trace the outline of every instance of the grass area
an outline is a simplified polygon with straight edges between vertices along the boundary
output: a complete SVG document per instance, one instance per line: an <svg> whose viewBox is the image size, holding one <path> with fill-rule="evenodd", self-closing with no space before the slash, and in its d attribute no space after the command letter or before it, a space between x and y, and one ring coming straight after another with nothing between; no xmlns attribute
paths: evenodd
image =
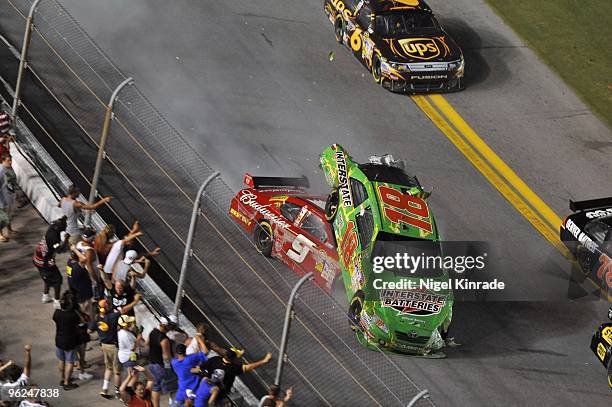
<svg viewBox="0 0 612 407"><path fill-rule="evenodd" d="M612 0L486 0L491 6L524 41L540 55L542 59L560 75L608 126L612 127Z"/></svg>

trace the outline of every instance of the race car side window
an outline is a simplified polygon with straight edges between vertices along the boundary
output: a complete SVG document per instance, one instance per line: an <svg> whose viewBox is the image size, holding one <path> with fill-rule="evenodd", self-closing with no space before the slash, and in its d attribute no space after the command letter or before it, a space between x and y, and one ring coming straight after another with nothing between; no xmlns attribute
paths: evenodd
<svg viewBox="0 0 612 407"><path fill-rule="evenodd" d="M299 205L290 202L286 202L282 205L281 210L281 214L286 218L293 223L296 217L300 212L302 207Z"/></svg>
<svg viewBox="0 0 612 407"><path fill-rule="evenodd" d="M351 185L351 189L354 203L353 202L354 207L357 207L366 200L368 199L368 195L365 186L359 181L351 177L350 181Z"/></svg>
<svg viewBox="0 0 612 407"><path fill-rule="evenodd" d="M604 223L598 220L594 220L587 223L585 227L585 232L595 240L598 244L602 244L610 227Z"/></svg>
<svg viewBox="0 0 612 407"><path fill-rule="evenodd" d="M327 240L326 225L324 221L320 217L313 213L310 213L302 222L301 227L302 229L317 238L320 242L325 243Z"/></svg>
<svg viewBox="0 0 612 407"><path fill-rule="evenodd" d="M372 212L370 206L363 211L355 217L360 238L362 250L363 249L367 248L371 242L372 237L374 230L374 222Z"/></svg>
<svg viewBox="0 0 612 407"><path fill-rule="evenodd" d="M372 22L371 17L371 11L369 7L365 6L363 6L360 10L358 15L357 18L359 24L362 28L368 30L366 29L370 28Z"/></svg>

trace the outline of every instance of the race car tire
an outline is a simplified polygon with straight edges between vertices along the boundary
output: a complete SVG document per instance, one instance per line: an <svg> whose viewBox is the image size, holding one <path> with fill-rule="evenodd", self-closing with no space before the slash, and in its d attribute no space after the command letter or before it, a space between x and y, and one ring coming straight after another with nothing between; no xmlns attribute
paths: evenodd
<svg viewBox="0 0 612 407"><path fill-rule="evenodd" d="M272 228L269 222L263 220L258 223L255 228L254 233L254 240L257 250L265 256L270 257L272 256L273 238L273 233Z"/></svg>
<svg viewBox="0 0 612 407"><path fill-rule="evenodd" d="M354 295L349 305L349 309L347 315L350 326L352 330L361 329L359 323L361 318L361 314L363 307L364 295L362 291L357 291Z"/></svg>
<svg viewBox="0 0 612 407"><path fill-rule="evenodd" d="M333 222L338 211L339 203L339 195L337 189L333 189L328 196L326 201L325 208L325 216L327 221Z"/></svg>
<svg viewBox="0 0 612 407"><path fill-rule="evenodd" d="M341 16L338 16L335 21L334 26L334 31L336 40L341 44L343 44L344 40L345 29L345 25L344 21Z"/></svg>
<svg viewBox="0 0 612 407"><path fill-rule="evenodd" d="M377 54L372 57L372 65L371 72L375 82L380 84L382 81L381 67L381 63L380 59Z"/></svg>

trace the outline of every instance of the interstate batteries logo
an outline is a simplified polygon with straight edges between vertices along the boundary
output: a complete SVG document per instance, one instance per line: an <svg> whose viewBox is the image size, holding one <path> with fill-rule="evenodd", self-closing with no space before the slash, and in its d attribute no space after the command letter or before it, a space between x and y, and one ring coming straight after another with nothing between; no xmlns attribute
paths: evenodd
<svg viewBox="0 0 612 407"><path fill-rule="evenodd" d="M348 207L353 206L353 203L348 182L348 179L346 167L346 160L344 152L339 151L335 153L336 158L336 162L338 174L338 186L340 197L343 207Z"/></svg>
<svg viewBox="0 0 612 407"><path fill-rule="evenodd" d="M384 307L389 307L393 308L402 314L423 316L427 316L437 314L442 310L446 301L446 296L415 291L392 290L384 289L380 291L381 305Z"/></svg>
<svg viewBox="0 0 612 407"><path fill-rule="evenodd" d="M402 39L398 41L405 53L414 58L422 60L428 60L433 59L439 56L441 52L435 40L431 38L412 38L408 39Z"/></svg>

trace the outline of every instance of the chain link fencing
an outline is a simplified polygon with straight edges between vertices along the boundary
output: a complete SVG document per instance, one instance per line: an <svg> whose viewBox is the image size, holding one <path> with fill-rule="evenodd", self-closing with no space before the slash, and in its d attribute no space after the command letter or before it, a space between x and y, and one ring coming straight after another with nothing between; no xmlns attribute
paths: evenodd
<svg viewBox="0 0 612 407"><path fill-rule="evenodd" d="M139 89L137 85L125 87L115 105L115 120L110 131L106 159L98 189L101 195L113 195L112 208L127 224L138 218L145 233L141 243L146 247L161 246L164 252L156 259L173 281L177 282L195 193L202 182L214 171L160 113ZM252 239L228 217L231 198L236 194L218 177L208 187L204 198L185 290L211 321L236 346L246 350L245 356L250 362L259 359L268 351L278 353L286 304L292 287L300 277L279 262L265 258L256 251ZM24 86L23 104L42 117L38 125L50 129L46 143L66 153L57 160L60 167L74 167L85 178L92 176L106 102L115 87L128 77L121 72L59 3L53 0L42 0L35 14L35 27L30 50L30 71ZM288 358L283 377L283 387L295 387L295 405L368 406L404 406L421 391L418 385L384 353L368 350L359 344L349 326L345 308L312 283L306 283L295 304L295 315L287 351ZM15 44L20 44L25 16L32 2L27 0L2 0L0 11L3 34ZM275 362L257 370L258 380L269 384L273 383ZM45 90L62 109L51 109L50 104L32 96ZM433 405L433 400L419 399L418 405ZM87 180L80 183L89 188Z"/></svg>

